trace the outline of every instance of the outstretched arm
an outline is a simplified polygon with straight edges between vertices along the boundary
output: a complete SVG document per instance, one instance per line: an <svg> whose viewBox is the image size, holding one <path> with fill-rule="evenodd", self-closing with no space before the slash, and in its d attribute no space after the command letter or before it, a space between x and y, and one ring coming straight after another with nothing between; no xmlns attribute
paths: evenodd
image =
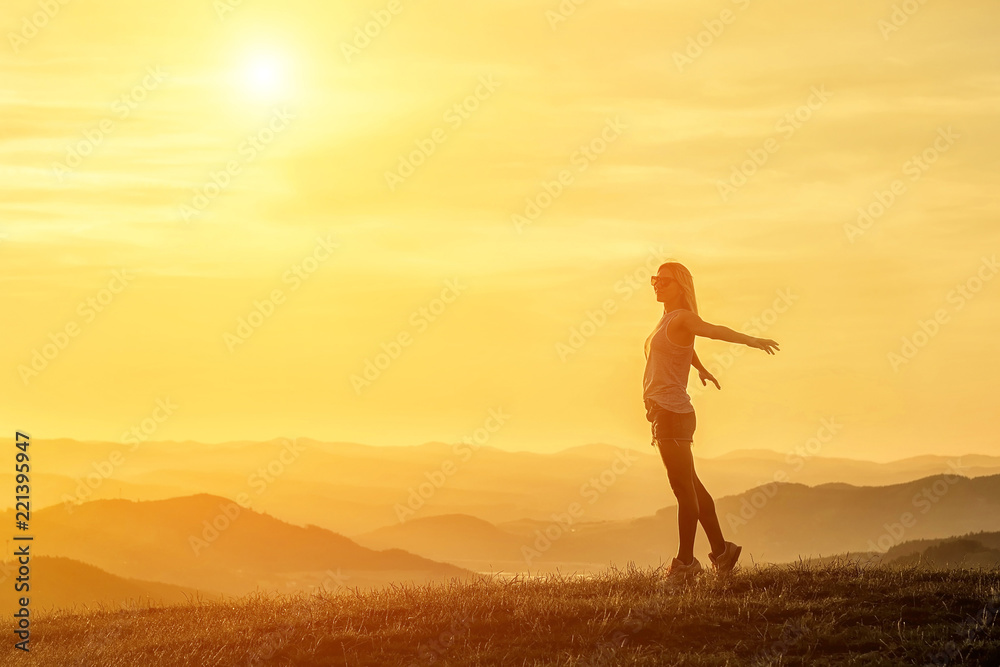
<svg viewBox="0 0 1000 667"><path fill-rule="evenodd" d="M745 345L766 351L770 354L774 354L771 348L778 350L778 342L768 339L758 338L736 331L724 326L712 324L704 321L696 314L691 311L686 311L680 321L680 325L695 335L733 343Z"/></svg>
<svg viewBox="0 0 1000 667"><path fill-rule="evenodd" d="M697 353L693 351L692 356L692 366L696 368L699 372L699 378L702 382L703 385L707 386L707 381L711 381L716 385L718 389L722 389L715 377L707 370L698 357Z"/></svg>

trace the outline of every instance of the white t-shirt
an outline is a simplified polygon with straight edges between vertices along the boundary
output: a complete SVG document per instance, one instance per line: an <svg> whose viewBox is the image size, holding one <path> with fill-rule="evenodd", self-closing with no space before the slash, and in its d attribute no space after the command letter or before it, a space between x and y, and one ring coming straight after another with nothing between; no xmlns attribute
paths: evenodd
<svg viewBox="0 0 1000 667"><path fill-rule="evenodd" d="M646 363L643 380L643 399L651 399L668 410L681 413L693 412L694 408L686 389L694 348L694 342L684 347L673 342L666 335L667 326L672 319L684 309L679 308L665 313L645 343Z"/></svg>

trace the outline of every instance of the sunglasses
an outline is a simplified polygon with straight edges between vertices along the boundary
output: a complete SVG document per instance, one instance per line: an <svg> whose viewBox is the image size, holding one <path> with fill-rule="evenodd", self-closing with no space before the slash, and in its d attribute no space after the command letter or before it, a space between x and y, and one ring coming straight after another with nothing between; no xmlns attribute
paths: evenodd
<svg viewBox="0 0 1000 667"><path fill-rule="evenodd" d="M663 281L664 284L669 284L669 282L677 282L672 278L653 275L650 280L650 284L655 287L659 282Z"/></svg>

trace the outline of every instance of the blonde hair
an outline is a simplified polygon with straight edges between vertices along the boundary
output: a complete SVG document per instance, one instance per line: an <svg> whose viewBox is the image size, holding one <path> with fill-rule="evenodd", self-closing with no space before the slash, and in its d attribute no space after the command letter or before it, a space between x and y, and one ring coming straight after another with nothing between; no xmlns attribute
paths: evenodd
<svg viewBox="0 0 1000 667"><path fill-rule="evenodd" d="M666 269L679 284L681 286L688 308L697 315L698 310L695 293L693 278L689 270L684 266L677 262L668 262L661 265L658 270L658 274Z"/></svg>

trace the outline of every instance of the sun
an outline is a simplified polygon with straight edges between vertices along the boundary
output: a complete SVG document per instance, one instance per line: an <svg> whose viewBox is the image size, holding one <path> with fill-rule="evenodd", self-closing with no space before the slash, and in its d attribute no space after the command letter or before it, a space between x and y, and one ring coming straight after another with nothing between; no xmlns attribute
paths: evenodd
<svg viewBox="0 0 1000 667"><path fill-rule="evenodd" d="M291 84L292 74L286 59L277 54L271 53L258 53L248 58L243 70L243 87L250 96L261 101L273 102L285 99L291 94Z"/></svg>

